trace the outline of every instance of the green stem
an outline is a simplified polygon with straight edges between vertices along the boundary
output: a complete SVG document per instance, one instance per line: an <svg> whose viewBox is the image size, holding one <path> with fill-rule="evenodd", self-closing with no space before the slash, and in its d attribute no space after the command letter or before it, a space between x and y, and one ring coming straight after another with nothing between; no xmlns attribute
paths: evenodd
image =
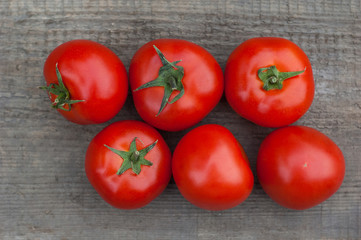
<svg viewBox="0 0 361 240"><path fill-rule="evenodd" d="M134 92L143 89L153 87L164 87L164 93L160 108L156 116L158 116L166 106L167 104L171 104L175 102L181 98L184 94L184 87L182 81L184 74L184 68L181 66L175 65L181 61L181 60L176 61L172 62L168 61L163 54L157 47L153 45L153 46L157 53L163 65L159 70L157 78L149 82L148 82L134 90ZM168 101L173 91L180 91L171 101Z"/></svg>
<svg viewBox="0 0 361 240"><path fill-rule="evenodd" d="M47 91L51 99L51 94L55 95L57 96L52 103L52 107L58 109L60 109L66 111L70 111L71 109L71 104L78 103L78 102L82 102L85 100L71 100L70 94L63 82L62 77L58 68L58 63L56 63L56 73L58 80L58 84L51 83L49 86L45 86L39 87L39 88ZM64 108L67 104L68 108Z"/></svg>
<svg viewBox="0 0 361 240"><path fill-rule="evenodd" d="M136 145L136 141L137 137L135 137L132 141L129 148L129 151L121 151L114 148L110 147L105 144L103 145L113 152L119 156L123 159L123 162L117 172L117 176L122 174L129 169L132 169L133 172L138 175L141 171L141 165L153 166L153 163L145 159L146 154L153 149L156 144L157 144L158 140L157 140L153 143L147 147L140 150L137 150Z"/></svg>
<svg viewBox="0 0 361 240"><path fill-rule="evenodd" d="M258 71L258 76L263 83L263 89L267 91L269 90L276 89L282 89L283 85L283 81L287 79L298 75L303 73L306 69L305 67L305 69L301 71L287 72L280 72L273 64L273 66L265 68L260 68Z"/></svg>

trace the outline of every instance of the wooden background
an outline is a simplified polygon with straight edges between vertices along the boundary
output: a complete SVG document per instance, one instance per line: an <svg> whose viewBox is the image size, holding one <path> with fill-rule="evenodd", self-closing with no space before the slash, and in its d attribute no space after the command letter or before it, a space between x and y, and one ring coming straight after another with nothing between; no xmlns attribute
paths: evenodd
<svg viewBox="0 0 361 240"><path fill-rule="evenodd" d="M36 239L215 239L361 239L361 42L361 2L357 0L292 1L288 0L220 1L172 1L58 0L54 1L0 0L0 240ZM314 127L332 138L344 152L346 163L346 174L343 185L337 193L324 203L306 211L293 211L278 206L264 193L257 179L251 196L241 205L227 211L215 212L201 210L187 202L181 195L172 180L163 194L149 205L139 210L125 211L114 209L102 200L88 182L83 167L85 151L90 140L103 128L112 122L125 119L140 119L135 110L130 95L124 107L112 121L101 125L81 126L68 122L50 107L46 93L36 88L45 83L42 73L43 63L53 48L68 40L82 38L98 41L113 50L128 68L132 56L141 45L156 38L181 38L195 42L210 51L224 69L227 58L234 48L247 39L260 36L275 36L288 38L300 46L309 57L313 67L316 84L315 99L309 111L296 124ZM223 98L216 108L199 124L214 123L221 124L231 130L244 147L250 159L253 173L258 149L262 140L272 129L259 127L239 117ZM175 133L161 132L172 149L187 130Z"/></svg>

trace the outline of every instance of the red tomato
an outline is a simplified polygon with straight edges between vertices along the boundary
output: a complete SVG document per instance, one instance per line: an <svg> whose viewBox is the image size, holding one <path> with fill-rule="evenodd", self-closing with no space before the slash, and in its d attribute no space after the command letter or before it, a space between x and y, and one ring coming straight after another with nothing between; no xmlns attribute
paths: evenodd
<svg viewBox="0 0 361 240"><path fill-rule="evenodd" d="M152 127L142 122L129 120L116 122L110 125L97 134L90 143L86 154L85 165L86 174L90 182L95 189L104 200L114 207L122 209L133 209L142 207L146 205L156 198L166 188L171 176L171 153L166 143L160 134Z"/></svg>
<svg viewBox="0 0 361 240"><path fill-rule="evenodd" d="M319 204L327 199L337 191L341 185L345 174L345 163L342 152L332 140L317 130L308 127L300 126L290 126L276 130L266 137L261 145L258 156L257 165L257 173L260 183L267 194L275 201L279 204L285 207L298 210L308 209Z"/></svg>
<svg viewBox="0 0 361 240"><path fill-rule="evenodd" d="M196 128L192 130L183 137L175 149L172 160L172 170L174 179L182 195L191 203L201 208L209 210L225 210L236 206L244 201L250 194L252 190L254 181L247 157L242 147L230 131L220 125L212 124L208 124Z"/></svg>
<svg viewBox="0 0 361 240"><path fill-rule="evenodd" d="M266 127L279 127L288 125L294 122L304 115L309 108L313 100L314 94L314 82L311 64L306 55L297 45L287 39L279 38L264 37L250 39L238 46L231 54L227 62L225 73L225 92L227 100L233 109L241 116L259 125Z"/></svg>
<svg viewBox="0 0 361 240"><path fill-rule="evenodd" d="M42 88L48 90L54 107L68 120L79 124L94 124L106 122L114 117L121 109L127 97L128 86L126 70L120 59L108 48L96 42L88 40L72 40L61 45L54 49L48 57L44 66L44 76L48 86ZM57 76L56 67L59 71L59 76Z"/></svg>
<svg viewBox="0 0 361 240"><path fill-rule="evenodd" d="M223 93L223 74L219 65L210 53L201 47L195 44L184 40L174 39L158 39L150 42L141 47L135 54L131 62L129 72L130 85L132 90L135 107L144 121L160 129L170 131L177 131L185 129L201 121L216 105L219 101Z"/></svg>

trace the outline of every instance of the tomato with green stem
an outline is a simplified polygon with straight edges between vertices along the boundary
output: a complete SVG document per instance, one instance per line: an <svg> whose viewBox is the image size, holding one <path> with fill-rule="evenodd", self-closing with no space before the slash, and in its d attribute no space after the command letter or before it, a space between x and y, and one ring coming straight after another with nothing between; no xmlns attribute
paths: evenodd
<svg viewBox="0 0 361 240"><path fill-rule="evenodd" d="M157 39L146 44L137 51L132 59L130 66L129 73L130 84L136 109L143 120L157 128L168 131L176 131L183 130L194 125L203 119L218 103L223 93L223 74L219 65L212 55L202 47L188 41L177 39Z"/></svg>
<svg viewBox="0 0 361 240"><path fill-rule="evenodd" d="M134 209L144 207L161 194L166 187L171 177L171 153L166 143L160 134L152 127L142 122L131 120L114 122L104 129L93 138L88 147L85 160L85 171L89 181L102 198L113 207L123 209Z"/></svg>
<svg viewBox="0 0 361 240"><path fill-rule="evenodd" d="M259 125L266 127L279 127L288 125L296 121L307 112L312 103L314 95L314 82L311 64L303 50L295 44L287 39L270 37L261 37L247 40L237 47L228 58L225 71L225 93L227 100L233 109L241 116Z"/></svg>
<svg viewBox="0 0 361 240"><path fill-rule="evenodd" d="M128 93L128 85L126 69L121 61L116 54L106 47L94 41L80 39L66 42L55 48L50 54L46 60L44 66L44 76L47 83L47 87L41 87L41 89L47 90L52 103L52 107L58 110L58 112L70 121L80 124L96 124L105 122L113 118L120 110L124 104Z"/></svg>

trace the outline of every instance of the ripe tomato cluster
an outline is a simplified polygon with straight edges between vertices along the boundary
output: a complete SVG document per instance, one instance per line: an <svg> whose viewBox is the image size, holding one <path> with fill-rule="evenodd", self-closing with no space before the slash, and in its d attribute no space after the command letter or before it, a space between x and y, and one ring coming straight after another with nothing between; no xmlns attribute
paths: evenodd
<svg viewBox="0 0 361 240"><path fill-rule="evenodd" d="M314 95L314 82L311 64L306 55L296 44L284 38L253 38L242 43L229 56L224 74L214 57L202 47L188 41L176 39L161 39L150 41L138 50L131 61L129 71L129 81L135 107L140 116L145 122L130 120L112 123L96 135L89 144L85 159L85 171L89 181L102 198L112 206L122 209L133 209L145 206L162 193L172 176L181 194L192 204L207 210L223 210L235 207L247 199L253 190L254 178L245 151L230 131L221 125L207 124L192 129L181 139L172 154L166 142L155 128L167 131L177 131L189 128L200 122L219 102L224 91L228 102L239 115L261 126L279 128L267 136L260 147L257 160L257 177L265 192L277 203L288 208L301 210L313 207L327 199L336 192L342 183L345 172L345 162L341 151L331 139L317 130L303 126L288 126L304 115L312 103ZM56 47L48 57L44 66L44 76L48 86L40 87L48 91L53 107L68 120L80 124L98 124L112 119L121 109L127 97L128 89L128 76L123 63L110 49L98 43L87 40L73 40Z"/></svg>

